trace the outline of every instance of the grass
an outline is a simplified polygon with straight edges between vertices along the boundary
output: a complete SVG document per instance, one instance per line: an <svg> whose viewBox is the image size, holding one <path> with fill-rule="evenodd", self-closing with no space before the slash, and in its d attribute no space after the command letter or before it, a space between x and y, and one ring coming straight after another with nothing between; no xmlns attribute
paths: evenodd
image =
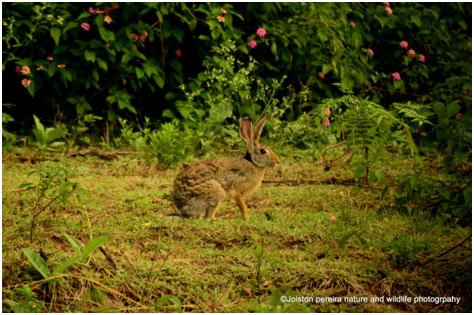
<svg viewBox="0 0 474 315"><path fill-rule="evenodd" d="M284 178L311 180L348 177L344 169L336 169L326 172L313 163L287 158L281 168L266 173L267 182L248 200L251 218L243 221L234 202L223 202L214 220L187 220L166 215L174 212L169 197L177 169L161 170L126 156L107 161L92 157L60 158L54 162L22 162L13 154L3 153L3 248L3 311L80 312L152 312L156 311L221 312L471 312L471 241L457 245L471 234L471 227L450 226L426 215L408 216L393 212L381 212L380 190L349 185L310 184L285 185ZM78 183L81 188L79 199L72 195L65 204L55 203L39 216L30 239L32 205L36 197L35 193L21 188L23 182L35 180L27 174L44 164L52 167L59 164L70 170L69 179ZM64 233L74 237L83 244L102 235L108 236L108 241L85 261L75 264L54 279L43 279L20 251L29 248L41 254L51 269L74 256L74 250L64 237ZM282 295L289 297L373 297L405 296L460 297L460 303L367 303L361 302L281 303ZM387 174L395 176L408 164L404 159L393 159L387 166ZM332 216L337 218L333 223L328 219Z"/></svg>

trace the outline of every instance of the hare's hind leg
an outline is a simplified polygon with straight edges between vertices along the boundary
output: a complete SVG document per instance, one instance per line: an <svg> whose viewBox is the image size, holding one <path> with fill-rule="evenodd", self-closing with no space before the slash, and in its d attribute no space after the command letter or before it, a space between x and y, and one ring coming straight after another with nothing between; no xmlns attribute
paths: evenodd
<svg viewBox="0 0 474 315"><path fill-rule="evenodd" d="M223 200L226 199L226 193L219 182L215 180L211 180L206 187L207 191L207 195L201 196L205 201L207 205L205 217L208 219L214 219L217 210Z"/></svg>

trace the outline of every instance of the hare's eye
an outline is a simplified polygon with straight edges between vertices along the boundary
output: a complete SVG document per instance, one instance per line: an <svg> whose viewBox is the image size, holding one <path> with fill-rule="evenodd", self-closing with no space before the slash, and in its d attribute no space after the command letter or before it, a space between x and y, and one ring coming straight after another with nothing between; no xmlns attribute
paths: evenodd
<svg viewBox="0 0 474 315"><path fill-rule="evenodd" d="M262 148L261 147L260 152L262 155L263 155L267 153L266 149Z"/></svg>

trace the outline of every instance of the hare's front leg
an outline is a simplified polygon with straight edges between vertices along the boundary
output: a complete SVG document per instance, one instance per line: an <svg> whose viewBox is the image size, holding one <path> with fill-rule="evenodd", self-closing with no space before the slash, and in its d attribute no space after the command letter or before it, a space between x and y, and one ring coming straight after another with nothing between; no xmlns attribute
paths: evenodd
<svg viewBox="0 0 474 315"><path fill-rule="evenodd" d="M239 195L237 196L236 196L235 200L241 212L242 218L244 219L248 219L249 217L248 213L248 209L245 202L244 197L243 195Z"/></svg>

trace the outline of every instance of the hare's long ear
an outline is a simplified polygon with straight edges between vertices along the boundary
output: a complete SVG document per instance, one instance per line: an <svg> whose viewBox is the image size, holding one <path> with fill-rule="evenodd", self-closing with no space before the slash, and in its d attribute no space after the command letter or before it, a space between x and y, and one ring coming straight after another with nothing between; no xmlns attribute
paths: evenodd
<svg viewBox="0 0 474 315"><path fill-rule="evenodd" d="M266 115L257 122L254 128L253 140L255 143L259 143L260 136L262 132L264 126L267 119Z"/></svg>
<svg viewBox="0 0 474 315"><path fill-rule="evenodd" d="M246 140L248 144L253 144L254 140L253 139L253 129L251 120L247 117L243 117L245 118L241 118L240 125L240 135Z"/></svg>

